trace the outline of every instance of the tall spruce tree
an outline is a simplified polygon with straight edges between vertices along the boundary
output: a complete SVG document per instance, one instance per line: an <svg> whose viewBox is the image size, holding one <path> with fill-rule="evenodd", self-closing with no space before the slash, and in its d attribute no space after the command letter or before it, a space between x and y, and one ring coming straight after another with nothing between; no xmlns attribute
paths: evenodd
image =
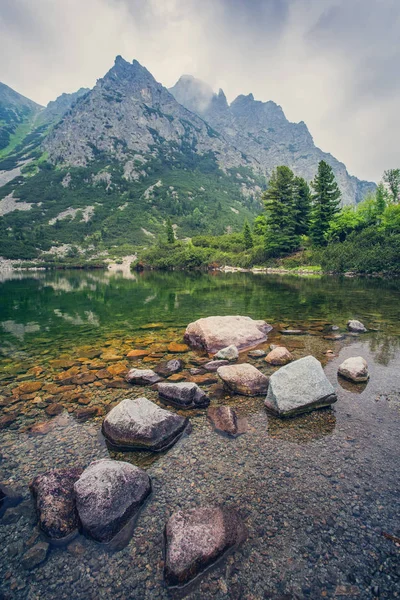
<svg viewBox="0 0 400 600"><path fill-rule="evenodd" d="M173 229L170 217L168 217L166 221L166 226L167 242L170 244L174 244L175 240L174 230Z"/></svg>
<svg viewBox="0 0 400 600"><path fill-rule="evenodd" d="M378 216L382 215L386 207L387 203L387 196L388 194L383 183L384 182L380 182L377 187L375 199L376 212Z"/></svg>
<svg viewBox="0 0 400 600"><path fill-rule="evenodd" d="M329 164L322 160L319 162L318 171L311 185L314 191L312 195L311 224L310 222L310 235L313 243L318 246L326 245L326 234L329 228L329 224L332 219L339 209L341 194L332 169Z"/></svg>
<svg viewBox="0 0 400 600"><path fill-rule="evenodd" d="M273 172L267 189L263 196L266 212L267 225L265 241L265 250L271 256L277 256L289 253L295 250L298 246L298 237L295 233L296 215L295 211L294 188L294 175L290 168L286 166L279 166Z"/></svg>
<svg viewBox="0 0 400 600"><path fill-rule="evenodd" d="M253 246L253 240L251 230L248 221L246 220L244 224L243 231L243 237L244 245L246 250L252 248Z"/></svg>
<svg viewBox="0 0 400 600"><path fill-rule="evenodd" d="M297 235L308 235L310 222L311 202L311 193L310 188L306 180L301 177L295 177L294 184L294 194L296 218L295 233Z"/></svg>

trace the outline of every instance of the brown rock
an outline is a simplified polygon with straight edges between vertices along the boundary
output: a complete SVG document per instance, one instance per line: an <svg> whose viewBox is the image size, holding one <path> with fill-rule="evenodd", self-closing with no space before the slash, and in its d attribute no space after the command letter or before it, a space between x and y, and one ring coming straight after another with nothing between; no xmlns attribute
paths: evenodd
<svg viewBox="0 0 400 600"><path fill-rule="evenodd" d="M16 419L16 414L9 413L9 414L1 416L0 419L0 430L2 430L6 428L13 423Z"/></svg>
<svg viewBox="0 0 400 600"><path fill-rule="evenodd" d="M107 368L108 371L112 376L125 375L128 373L128 368L126 364L124 363L117 363L108 367Z"/></svg>
<svg viewBox="0 0 400 600"><path fill-rule="evenodd" d="M55 359L49 361L50 365L54 368L60 368L69 369L75 365L75 361L74 360L64 359Z"/></svg>
<svg viewBox="0 0 400 600"><path fill-rule="evenodd" d="M184 353L189 351L189 347L185 344L173 342L171 342L168 346L168 352L173 353Z"/></svg>
<svg viewBox="0 0 400 600"><path fill-rule="evenodd" d="M213 373L204 373L206 374L195 375L190 377L189 380L191 382L198 383L196 384L210 385L218 382L218 377Z"/></svg>
<svg viewBox="0 0 400 600"><path fill-rule="evenodd" d="M55 403L48 405L45 410L45 413L49 416L54 416L58 415L62 413L64 409L63 405L62 405L58 403Z"/></svg>
<svg viewBox="0 0 400 600"><path fill-rule="evenodd" d="M21 383L18 387L18 394L30 394L38 391L43 387L43 383L38 381L26 381L28 382Z"/></svg>
<svg viewBox="0 0 400 600"><path fill-rule="evenodd" d="M168 377L168 381L173 382L180 382L185 380L186 378L184 374L180 373L176 373Z"/></svg>
<svg viewBox="0 0 400 600"><path fill-rule="evenodd" d="M226 433L231 436L236 436L247 431L247 421L244 419L238 419L236 412L233 408L226 406L220 406L218 407L210 407L207 412L207 416L214 426L216 430Z"/></svg>
<svg viewBox="0 0 400 600"><path fill-rule="evenodd" d="M124 380L120 378L116 378L112 380L103 380L103 382L106 386L107 388L124 389L131 389L128 383Z"/></svg>
<svg viewBox="0 0 400 600"><path fill-rule="evenodd" d="M89 407L77 410L74 414L77 420L84 421L85 421L91 418L102 415L104 412L102 407L98 406L91 406Z"/></svg>
<svg viewBox="0 0 400 600"><path fill-rule="evenodd" d="M46 422L37 423L32 426L29 431L30 434L35 435L46 435L46 434L53 429L53 425L51 421L44 421Z"/></svg>
<svg viewBox="0 0 400 600"><path fill-rule="evenodd" d="M269 378L262 373L252 365L247 363L235 365L223 366L218 369L217 373L224 383L227 388L235 393L250 396L262 395L266 393L268 389Z"/></svg>
<svg viewBox="0 0 400 600"><path fill-rule="evenodd" d="M288 349L282 346L278 346L278 347L274 349L266 356L265 361L271 365L280 366L285 365L293 360L293 356Z"/></svg>
<svg viewBox="0 0 400 600"><path fill-rule="evenodd" d="M72 383L76 385L80 385L92 383L96 380L96 377L94 373L87 372L85 373L81 373L77 375L72 379Z"/></svg>
<svg viewBox="0 0 400 600"><path fill-rule="evenodd" d="M133 349L135 350L131 350L127 355L127 358L131 360L145 357L146 356L150 353L149 350Z"/></svg>
<svg viewBox="0 0 400 600"><path fill-rule="evenodd" d="M96 372L96 377L101 380L103 379L107 379L111 378L111 373L107 370L109 369L104 368Z"/></svg>

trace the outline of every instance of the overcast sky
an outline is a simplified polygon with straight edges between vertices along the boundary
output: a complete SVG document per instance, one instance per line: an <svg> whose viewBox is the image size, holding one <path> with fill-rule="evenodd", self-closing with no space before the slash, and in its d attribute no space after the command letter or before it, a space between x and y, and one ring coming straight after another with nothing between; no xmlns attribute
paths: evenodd
<svg viewBox="0 0 400 600"><path fill-rule="evenodd" d="M35 101L45 104L63 92L71 92L81 87L90 87L112 66L115 56L120 54L127 60L137 59L152 72L156 79L168 87L174 84L181 74L188 73L206 81L216 90L222 86L230 102L239 94L252 92L256 99L277 101L291 121L305 121L317 145L344 161L350 173L366 179L379 180L384 169L400 166L400 0L0 0L0 80Z"/></svg>

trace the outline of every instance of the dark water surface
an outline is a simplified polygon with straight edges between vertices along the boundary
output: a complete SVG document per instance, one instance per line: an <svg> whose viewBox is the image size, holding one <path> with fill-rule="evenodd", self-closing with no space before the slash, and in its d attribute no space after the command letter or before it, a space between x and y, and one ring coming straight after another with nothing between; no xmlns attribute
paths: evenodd
<svg viewBox="0 0 400 600"><path fill-rule="evenodd" d="M162 528L173 510L208 502L223 503L236 508L245 521L250 535L244 545L183 593L189 598L255 600L267 598L279 600L332 598L387 599L399 598L400 486L399 482L400 382L400 287L399 281L281 277L240 273L222 274L147 273L126 277L99 271L85 272L14 273L0 283L0 481L21 489L25 500L0 518L0 598L161 599L176 597L163 586ZM238 314L266 320L275 327L263 349L274 343L285 343L296 359L311 353L323 362L327 376L337 388L338 402L331 408L284 422L265 414L263 399L227 395L217 380L204 385L213 405L230 404L250 423L248 432L234 440L221 436L207 422L204 411L189 411L194 432L164 454L109 452L101 433L101 422L108 408L123 398L144 395L157 402L155 391L135 386L124 390L123 376L129 366L152 367L165 358L181 357L188 365L182 376L189 380L188 368L195 367L199 354L189 351L174 355L168 347L171 342L181 342L186 325L200 316ZM147 468L153 482L154 493L139 516L131 542L115 554L81 536L65 548L52 548L45 562L27 572L20 562L26 551L41 539L27 485L34 476L52 467L87 466L92 459L110 456ZM346 357L359 355L368 361L371 378L367 385L355 386L337 380L337 367ZM59 385L65 371L94 374L107 367L113 376L83 385ZM336 341L325 339L335 324L344 334L348 318L359 318L370 332ZM134 348L148 351L145 360L128 361L125 355ZM239 360L251 362L268 375L275 369L243 354ZM279 333L284 328L301 328L304 336L284 336ZM22 386L33 383L40 389L29 390ZM330 359L325 352L330 349L335 353Z"/></svg>

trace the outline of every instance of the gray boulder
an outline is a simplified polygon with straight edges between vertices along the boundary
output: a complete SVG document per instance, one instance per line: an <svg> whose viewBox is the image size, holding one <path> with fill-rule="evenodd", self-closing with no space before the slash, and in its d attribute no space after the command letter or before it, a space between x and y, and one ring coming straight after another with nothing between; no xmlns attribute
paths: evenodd
<svg viewBox="0 0 400 600"><path fill-rule="evenodd" d="M246 528L236 512L223 507L210 505L183 511L179 510L172 515L165 526L165 558L164 577L168 586L184 586L205 569L217 561L229 550L237 546L245 540L247 535Z"/></svg>
<svg viewBox="0 0 400 600"><path fill-rule="evenodd" d="M235 393L243 395L252 396L262 395L266 393L268 388L269 378L262 373L252 365L245 362L244 364L232 365L220 367L217 371L218 376L219 376L229 390Z"/></svg>
<svg viewBox="0 0 400 600"><path fill-rule="evenodd" d="M200 319L188 325L185 334L185 340L190 346L207 351L210 354L215 354L220 350L234 344L238 350L250 348L266 341L268 332L272 330L272 326L261 320L254 320L249 317L241 316L213 316Z"/></svg>
<svg viewBox="0 0 400 600"><path fill-rule="evenodd" d="M361 333L367 332L367 330L363 323L357 320L349 320L347 323L347 328L350 332Z"/></svg>
<svg viewBox="0 0 400 600"><path fill-rule="evenodd" d="M36 509L38 515L40 528L45 534L49 538L55 543L68 542L72 537L78 533L79 521L75 503L74 485L82 473L82 468L70 468L68 469L58 469L46 472L35 477L32 481L29 486L35 501Z"/></svg>
<svg viewBox="0 0 400 600"><path fill-rule="evenodd" d="M121 449L143 449L157 452L165 450L177 442L184 433L190 431L190 423L188 419L161 408L146 398L142 397L134 399L125 399L110 411L103 421L103 432L107 440L114 446Z"/></svg>
<svg viewBox="0 0 400 600"><path fill-rule="evenodd" d="M234 361L238 359L239 355L239 353L238 348L234 345L230 345L229 347L223 348L216 354L214 358L222 360Z"/></svg>
<svg viewBox="0 0 400 600"><path fill-rule="evenodd" d="M151 480L145 471L129 463L107 459L101 459L91 463L74 485L75 490L77 511L85 533L99 542L106 543L113 539L121 530L138 512L141 506L151 491Z"/></svg>
<svg viewBox="0 0 400 600"><path fill-rule="evenodd" d="M207 407L209 405L210 401L205 393L196 383L190 382L184 382L172 383L162 382L157 385L159 396L162 401L182 409L203 408Z"/></svg>
<svg viewBox="0 0 400 600"><path fill-rule="evenodd" d="M368 369L368 365L366 361L363 357L360 356L356 357L351 357L347 359L339 366L338 370L338 374L346 379L356 383L368 381L369 377Z"/></svg>
<svg viewBox="0 0 400 600"><path fill-rule="evenodd" d="M130 370L126 376L126 380L128 383L142 385L151 385L157 383L163 379L157 373L150 369L134 369L136 368Z"/></svg>
<svg viewBox="0 0 400 600"><path fill-rule="evenodd" d="M312 356L307 356L282 367L270 377L268 392L265 401L266 408L272 413L282 417L292 416L330 405L337 400L335 390L326 377L319 361Z"/></svg>

